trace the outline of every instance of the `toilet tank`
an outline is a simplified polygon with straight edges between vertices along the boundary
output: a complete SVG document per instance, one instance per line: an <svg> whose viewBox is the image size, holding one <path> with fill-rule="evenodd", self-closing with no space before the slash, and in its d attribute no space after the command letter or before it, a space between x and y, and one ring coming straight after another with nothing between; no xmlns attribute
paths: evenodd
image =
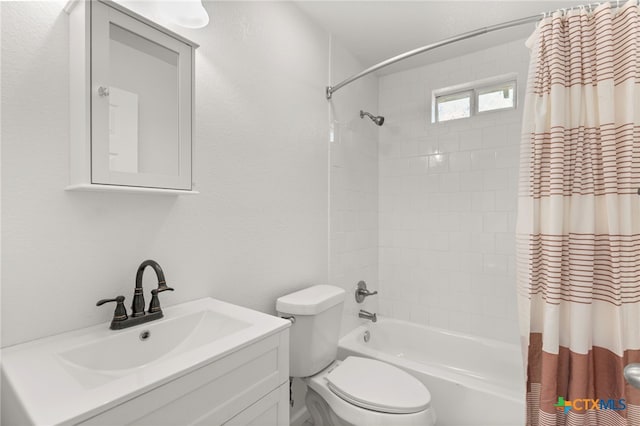
<svg viewBox="0 0 640 426"><path fill-rule="evenodd" d="M336 359L339 334L345 291L341 288L328 285L317 285L277 298L276 309L280 316L295 316L295 321L290 329L290 377L307 377L318 373Z"/></svg>

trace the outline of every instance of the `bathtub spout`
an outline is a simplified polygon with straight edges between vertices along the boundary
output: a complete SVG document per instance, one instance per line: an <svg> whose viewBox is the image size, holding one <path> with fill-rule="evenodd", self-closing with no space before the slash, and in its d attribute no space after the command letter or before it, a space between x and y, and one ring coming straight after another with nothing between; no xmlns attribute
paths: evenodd
<svg viewBox="0 0 640 426"><path fill-rule="evenodd" d="M376 313L372 313L364 310L360 310L358 315L359 317L365 319L370 320L375 323L377 321L377 317Z"/></svg>

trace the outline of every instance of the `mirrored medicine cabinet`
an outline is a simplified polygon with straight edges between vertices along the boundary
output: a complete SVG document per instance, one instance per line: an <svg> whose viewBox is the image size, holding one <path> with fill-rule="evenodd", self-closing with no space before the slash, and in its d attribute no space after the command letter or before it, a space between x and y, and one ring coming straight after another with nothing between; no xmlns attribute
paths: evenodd
<svg viewBox="0 0 640 426"><path fill-rule="evenodd" d="M195 43L113 2L99 0L89 1L81 0L68 3L66 10L69 15L70 35L70 117L71 121L70 162L70 190L104 190L167 193L195 193L192 183L192 128L194 103L193 83Z"/></svg>

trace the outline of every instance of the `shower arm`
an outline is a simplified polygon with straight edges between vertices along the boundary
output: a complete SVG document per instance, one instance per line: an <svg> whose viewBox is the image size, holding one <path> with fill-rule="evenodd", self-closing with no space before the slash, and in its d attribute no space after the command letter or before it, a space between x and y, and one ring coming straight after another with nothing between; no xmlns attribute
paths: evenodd
<svg viewBox="0 0 640 426"><path fill-rule="evenodd" d="M380 69L414 56L443 46L491 32L530 23L536 22L547 16L552 16L553 10L527 17L509 21L494 25L480 28L472 31L467 32L430 44L417 48L393 57L372 66L332 86L326 86L326 100L332 99L332 95L341 88L363 77ZM584 5L561 9L565 11L582 8L587 8L591 9L601 4L600 2Z"/></svg>

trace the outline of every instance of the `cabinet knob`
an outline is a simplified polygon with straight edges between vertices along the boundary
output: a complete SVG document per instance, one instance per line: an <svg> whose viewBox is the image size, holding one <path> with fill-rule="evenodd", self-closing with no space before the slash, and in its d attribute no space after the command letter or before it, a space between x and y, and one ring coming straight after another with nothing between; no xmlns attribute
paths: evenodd
<svg viewBox="0 0 640 426"><path fill-rule="evenodd" d="M98 95L102 97L106 97L109 96L109 88L107 87L100 86L98 89Z"/></svg>

